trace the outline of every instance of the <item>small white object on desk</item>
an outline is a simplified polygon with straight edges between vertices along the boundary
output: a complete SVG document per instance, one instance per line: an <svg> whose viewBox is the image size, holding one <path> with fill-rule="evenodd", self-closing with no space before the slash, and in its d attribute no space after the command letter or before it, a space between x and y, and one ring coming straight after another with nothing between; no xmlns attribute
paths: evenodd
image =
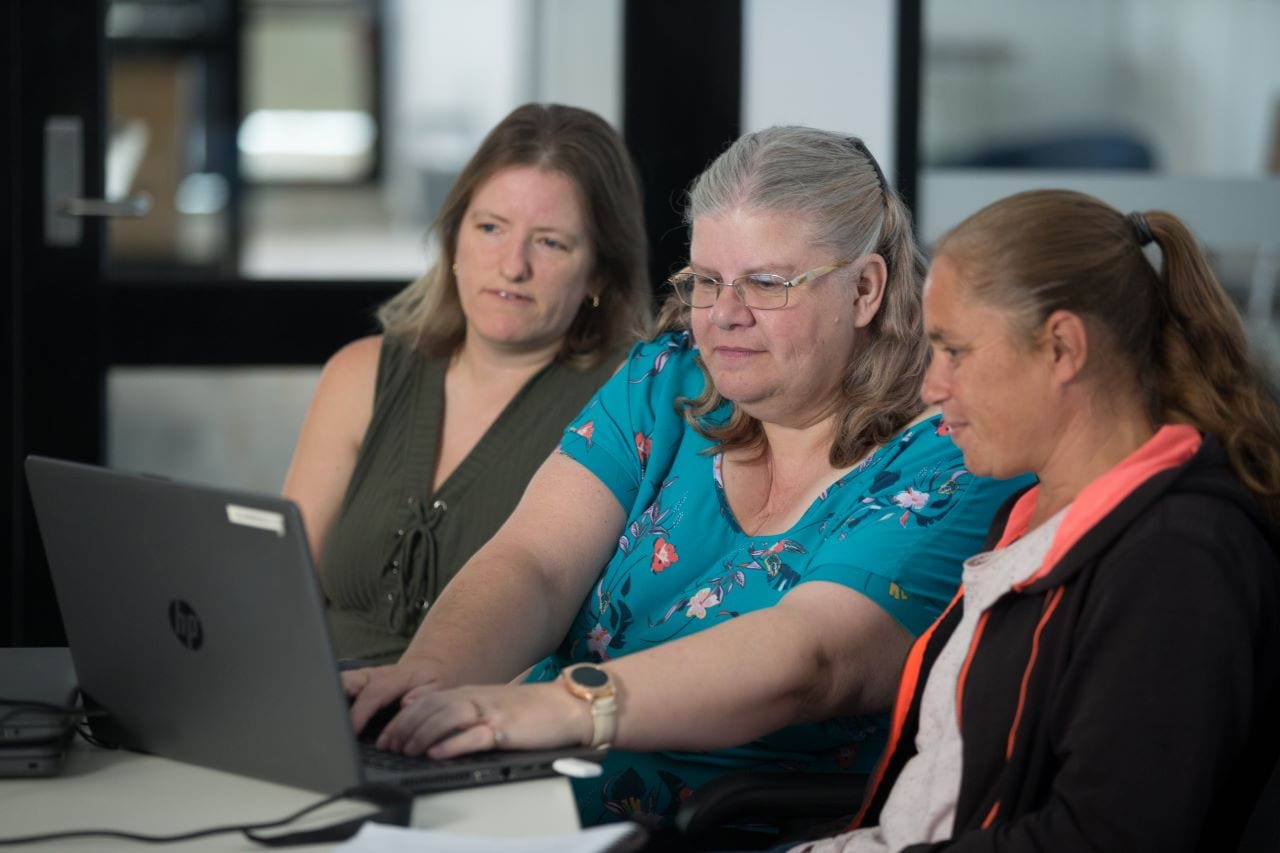
<svg viewBox="0 0 1280 853"><path fill-rule="evenodd" d="M585 779L596 778L602 775L603 769L601 765L595 762L574 757L566 757L557 759L552 762L552 769L564 776L572 778Z"/></svg>

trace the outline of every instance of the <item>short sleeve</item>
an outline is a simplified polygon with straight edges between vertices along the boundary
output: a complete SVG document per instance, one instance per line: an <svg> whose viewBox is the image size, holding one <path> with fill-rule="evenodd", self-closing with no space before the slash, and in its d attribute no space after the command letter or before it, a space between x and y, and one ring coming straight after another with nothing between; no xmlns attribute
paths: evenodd
<svg viewBox="0 0 1280 853"><path fill-rule="evenodd" d="M697 371L686 332L661 335L653 341L639 343L633 347L624 366L607 381L566 429L560 444L560 452L585 466L612 492L624 508L631 507L636 498L655 449L662 455L666 449L679 444L675 433L683 427L683 420L674 409L675 398L686 392L689 370Z"/></svg>
<svg viewBox="0 0 1280 853"><path fill-rule="evenodd" d="M918 636L936 620L946 603L939 606L937 598L909 594L906 590L907 579L902 576L910 569L906 562L874 562L874 554L867 554L871 558L866 565L827 563L817 566L805 576L804 581L823 580L839 584L860 593L873 601L913 636ZM957 561L957 577L963 559Z"/></svg>
<svg viewBox="0 0 1280 853"><path fill-rule="evenodd" d="M928 628L948 605L960 582L964 560L980 551L993 517L1005 498L1030 482L1025 476L1002 481L976 477L963 468L963 457L948 437L934 435L930 428L916 439L917 445L894 466L903 476L861 497L852 512L833 520L834 530L803 579L835 582L868 596L915 637Z"/></svg>

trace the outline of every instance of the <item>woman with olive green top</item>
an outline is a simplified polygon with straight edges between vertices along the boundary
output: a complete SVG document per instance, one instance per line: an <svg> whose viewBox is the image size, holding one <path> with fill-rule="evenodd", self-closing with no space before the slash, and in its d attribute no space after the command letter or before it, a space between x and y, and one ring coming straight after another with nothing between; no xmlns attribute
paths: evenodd
<svg viewBox="0 0 1280 853"><path fill-rule="evenodd" d="M500 527L518 500L533 472L554 448L564 427L622 360L635 332L644 329L650 315L645 236L637 178L620 137L599 116L573 107L531 104L516 109L487 136L450 191L435 224L441 255L432 269L381 308L383 335L356 340L327 363L301 431L283 492L300 506L329 607L337 655L392 661L402 652L431 603L461 565Z"/></svg>
<svg viewBox="0 0 1280 853"><path fill-rule="evenodd" d="M425 358L392 338L381 346L373 415L340 512L328 535L320 563L322 588L328 603L330 628L339 656L386 662L397 659L440 590L511 513L533 474L560 441L564 428L622 361L624 353L604 359L595 369L580 373L553 361L522 387L466 457L434 492L431 488L443 415L447 359Z"/></svg>

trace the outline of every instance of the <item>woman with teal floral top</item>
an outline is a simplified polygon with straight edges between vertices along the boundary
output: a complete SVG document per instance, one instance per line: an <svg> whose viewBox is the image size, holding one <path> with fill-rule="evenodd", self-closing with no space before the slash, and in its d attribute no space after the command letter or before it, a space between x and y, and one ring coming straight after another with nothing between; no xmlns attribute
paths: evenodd
<svg viewBox="0 0 1280 853"><path fill-rule="evenodd" d="M935 413L923 410L918 395L927 355L920 320L921 261L904 207L860 141L808 128L774 128L742 137L707 169L690 191L691 263L673 278L661 336L635 347L629 360L569 426L559 451L542 466L513 515L446 590L397 665L343 674L357 729L382 705L400 699L403 708L377 739L383 749L442 757L491 748L611 744L601 778L574 783L584 824L625 817L657 822L672 815L692 790L717 775L740 769L869 770L882 748L885 719L908 646L954 596L962 559L976 550L996 508L1022 482L995 482L970 476ZM504 684L531 665L525 684Z"/></svg>

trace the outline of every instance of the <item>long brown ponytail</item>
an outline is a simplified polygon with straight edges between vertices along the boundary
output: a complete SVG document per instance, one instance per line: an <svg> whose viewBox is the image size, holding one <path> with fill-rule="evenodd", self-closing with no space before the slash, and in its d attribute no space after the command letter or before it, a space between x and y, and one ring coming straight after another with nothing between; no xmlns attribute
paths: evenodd
<svg viewBox="0 0 1280 853"><path fill-rule="evenodd" d="M1280 410L1262 374L1249 358L1247 341L1241 319L1188 228L1170 212L1154 211L1127 217L1094 197L1066 190L1036 190L997 201L968 218L940 240L935 252L956 264L973 296L1016 313L1029 335L1056 309L1079 313L1099 332L1102 353L1114 352L1111 366L1129 372L1145 397L1154 423L1188 423L1223 444L1233 470L1275 520L1280 521ZM1148 234L1159 248L1160 268L1153 266L1141 247Z"/></svg>
<svg viewBox="0 0 1280 853"><path fill-rule="evenodd" d="M1189 423L1221 441L1238 476L1268 507L1274 517L1280 518L1280 410L1261 375L1249 358L1246 335L1238 313L1214 275L1192 234L1176 216L1159 210L1143 214L1163 258L1160 275L1168 319L1160 333L1157 376L1159 400L1168 421Z"/></svg>

